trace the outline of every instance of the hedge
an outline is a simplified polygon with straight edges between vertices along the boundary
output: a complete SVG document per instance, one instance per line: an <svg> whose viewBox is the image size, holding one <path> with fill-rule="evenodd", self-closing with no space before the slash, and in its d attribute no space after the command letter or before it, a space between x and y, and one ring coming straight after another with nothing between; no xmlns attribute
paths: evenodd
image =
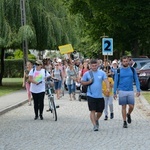
<svg viewBox="0 0 150 150"><path fill-rule="evenodd" d="M23 64L23 60L21 59L5 59L4 62L4 76L2 77L7 78L20 78L21 77L22 79L24 71ZM33 61L35 60L31 60L29 61ZM1 68L1 63L0 66Z"/></svg>

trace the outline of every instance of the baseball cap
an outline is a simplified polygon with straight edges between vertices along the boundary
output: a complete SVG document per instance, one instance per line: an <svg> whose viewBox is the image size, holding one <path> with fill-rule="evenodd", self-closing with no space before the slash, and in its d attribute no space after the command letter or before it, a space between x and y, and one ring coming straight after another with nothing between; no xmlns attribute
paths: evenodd
<svg viewBox="0 0 150 150"><path fill-rule="evenodd" d="M112 64L117 64L117 62L115 61L113 61Z"/></svg>

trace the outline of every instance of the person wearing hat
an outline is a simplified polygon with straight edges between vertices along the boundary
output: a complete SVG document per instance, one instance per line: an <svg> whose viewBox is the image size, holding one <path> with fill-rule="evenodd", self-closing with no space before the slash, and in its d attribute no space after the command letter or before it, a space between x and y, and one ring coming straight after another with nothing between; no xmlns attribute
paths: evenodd
<svg viewBox="0 0 150 150"><path fill-rule="evenodd" d="M112 61L111 72L113 80L114 80L115 72L117 72L118 66L117 60L113 60L115 61Z"/></svg>
<svg viewBox="0 0 150 150"><path fill-rule="evenodd" d="M31 91L34 102L34 106L35 118L33 119L37 120L39 115L40 117L40 119L43 120L43 114L44 104L45 88L45 78L50 77L50 75L46 70L42 68L43 66L43 62L41 60L37 60L35 64L35 68L31 69L31 71L29 73L29 79L31 83L30 91Z"/></svg>

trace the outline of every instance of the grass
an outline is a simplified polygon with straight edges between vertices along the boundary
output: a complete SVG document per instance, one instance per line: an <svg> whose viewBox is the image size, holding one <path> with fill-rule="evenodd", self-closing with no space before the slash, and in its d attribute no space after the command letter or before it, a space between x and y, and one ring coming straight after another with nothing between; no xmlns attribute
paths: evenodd
<svg viewBox="0 0 150 150"><path fill-rule="evenodd" d="M146 92L143 92L142 94L149 103L150 103L150 91Z"/></svg>
<svg viewBox="0 0 150 150"><path fill-rule="evenodd" d="M3 86L0 86L0 96L4 96L5 95L16 91L22 89L22 78L3 78L2 82L3 84Z"/></svg>

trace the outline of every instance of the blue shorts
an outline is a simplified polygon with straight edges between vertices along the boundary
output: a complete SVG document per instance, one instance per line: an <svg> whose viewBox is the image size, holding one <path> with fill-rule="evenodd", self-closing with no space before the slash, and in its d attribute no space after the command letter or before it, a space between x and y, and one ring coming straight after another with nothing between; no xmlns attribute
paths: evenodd
<svg viewBox="0 0 150 150"><path fill-rule="evenodd" d="M129 104L134 105L135 102L134 97L134 91L119 91L119 105L124 105Z"/></svg>
<svg viewBox="0 0 150 150"><path fill-rule="evenodd" d="M62 81L60 79L58 82L54 82L55 91L56 90L61 89Z"/></svg>
<svg viewBox="0 0 150 150"><path fill-rule="evenodd" d="M70 94L75 93L75 90L76 86L74 82L73 84L69 85L67 85L68 89L68 93Z"/></svg>

